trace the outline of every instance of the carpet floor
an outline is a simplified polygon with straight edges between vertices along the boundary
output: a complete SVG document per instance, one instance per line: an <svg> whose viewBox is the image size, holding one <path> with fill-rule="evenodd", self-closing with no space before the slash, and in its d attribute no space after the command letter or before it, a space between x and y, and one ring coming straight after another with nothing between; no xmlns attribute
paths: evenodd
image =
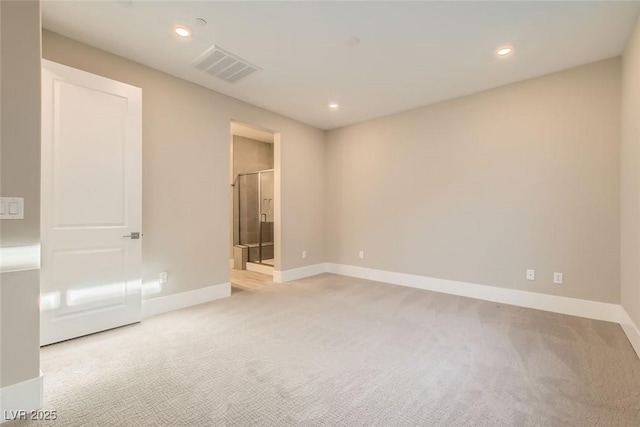
<svg viewBox="0 0 640 427"><path fill-rule="evenodd" d="M237 293L226 299L147 319L142 323L42 348L42 368L45 373L45 409L58 411L55 422L11 421L6 426L219 426L371 426L640 426L640 362L619 326L615 324L326 274L311 278Z"/></svg>

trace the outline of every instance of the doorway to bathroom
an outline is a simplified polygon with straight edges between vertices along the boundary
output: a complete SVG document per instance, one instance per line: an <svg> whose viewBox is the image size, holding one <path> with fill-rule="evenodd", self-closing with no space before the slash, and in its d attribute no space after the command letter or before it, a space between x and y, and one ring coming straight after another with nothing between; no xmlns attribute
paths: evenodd
<svg viewBox="0 0 640 427"><path fill-rule="evenodd" d="M231 121L231 230L231 281L234 292L257 288L273 283L273 273L276 257L276 204L275 133L247 124Z"/></svg>

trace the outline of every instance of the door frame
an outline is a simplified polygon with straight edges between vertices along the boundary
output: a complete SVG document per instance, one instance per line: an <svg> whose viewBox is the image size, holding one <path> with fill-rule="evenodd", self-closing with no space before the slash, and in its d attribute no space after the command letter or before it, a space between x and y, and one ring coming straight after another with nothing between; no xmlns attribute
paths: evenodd
<svg viewBox="0 0 640 427"><path fill-rule="evenodd" d="M273 272L281 271L282 257L282 219L281 174L281 133L277 131L250 123L244 120L232 119L230 120L229 133L229 175L230 185L232 186L235 178L233 175L233 134L231 131L231 124L236 124L273 134L273 142L274 148L273 152L274 190L274 263ZM233 190L230 193L230 208L231 216L230 227L231 242L233 242ZM274 273L274 281L276 277Z"/></svg>

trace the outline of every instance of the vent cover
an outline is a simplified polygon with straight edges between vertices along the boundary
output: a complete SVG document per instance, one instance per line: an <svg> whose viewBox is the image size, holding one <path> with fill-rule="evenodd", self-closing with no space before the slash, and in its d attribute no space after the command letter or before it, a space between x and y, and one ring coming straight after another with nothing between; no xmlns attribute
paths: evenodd
<svg viewBox="0 0 640 427"><path fill-rule="evenodd" d="M195 67L223 80L230 83L234 83L262 69L235 55L217 46L213 46L197 58L194 62Z"/></svg>

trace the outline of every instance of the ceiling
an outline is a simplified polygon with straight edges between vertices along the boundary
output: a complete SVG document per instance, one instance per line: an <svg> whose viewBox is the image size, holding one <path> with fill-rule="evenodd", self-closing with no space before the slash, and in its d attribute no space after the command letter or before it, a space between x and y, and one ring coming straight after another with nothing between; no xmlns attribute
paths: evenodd
<svg viewBox="0 0 640 427"><path fill-rule="evenodd" d="M519 81L621 54L633 27L640 6L638 2L591 1L533 2L303 2L185 1L159 2L138 0L106 1L46 1L42 3L43 26L50 30L322 129L330 129ZM263 69L232 85L193 67L194 60L214 44ZM189 39L180 39L171 31L175 24L187 25L194 32ZM494 52L502 45L512 45L516 49L512 55L500 59ZM340 104L336 112L327 108L331 101ZM207 25L196 24L196 18L206 19Z"/></svg>

